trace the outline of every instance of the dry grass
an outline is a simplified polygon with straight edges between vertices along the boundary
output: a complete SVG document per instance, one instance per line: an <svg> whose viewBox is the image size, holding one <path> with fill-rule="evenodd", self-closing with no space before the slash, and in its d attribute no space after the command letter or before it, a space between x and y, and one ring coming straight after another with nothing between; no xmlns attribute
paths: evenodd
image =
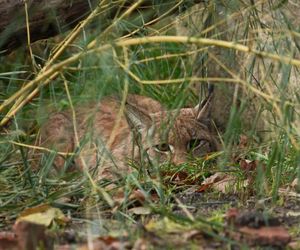
<svg viewBox="0 0 300 250"><path fill-rule="evenodd" d="M195 102L198 98L200 88L202 94L206 82L215 83L217 91L215 117L226 116L227 124L221 124L227 129L220 132L224 146L224 154L217 155L220 159L218 167L215 163L197 162L184 165L195 175L194 167L202 165L200 176L205 176L209 167L216 169L226 170L225 166L232 164L231 156L236 149L235 144L241 133L250 137L261 136L255 129L270 130L270 136L265 136L260 143L254 143L239 154L244 158L261 161L266 167L266 172L255 184L257 188L255 199L272 196L276 200L278 188L300 175L299 165L300 109L297 79L299 72L299 33L290 9L300 7L297 2L277 4L271 1L261 0L252 5L243 1L229 1L237 4L221 4L215 5L213 1L199 5L173 18L167 16L185 1L180 1L154 19L144 20L143 11L139 18L143 21L143 25L134 25L136 11L143 1L138 1L116 16L109 26L99 32L96 28L102 14L110 9L105 0L84 20L64 37L53 38L48 53L38 55L38 51L43 51L43 45L38 43L30 48L30 55L22 61L15 60L24 52L23 48L16 51L11 66L2 58L0 78L1 101L0 109L1 115L0 126L7 126L2 134L0 144L0 188L3 192L0 196L0 218L9 213L7 222L2 221L0 226L4 227L14 219L23 208L43 203L59 204L66 210L76 213L98 211L92 216L101 218L103 210L114 208L113 213L119 222L136 222L135 217L127 213L132 203L128 198L132 191L138 188L150 197L150 193L156 192L160 199L158 203L148 200L146 205L151 208L152 213L163 215L173 218L172 207L176 204L184 215L183 221L193 226L203 223L203 218L196 218L173 194L176 188L166 185L158 180L153 180L133 174L116 184L126 192L125 200L119 208L106 188L111 183L97 183L86 169L83 174L72 174L54 177L49 174L55 153L64 154L63 152L53 152L49 149L39 149L48 153L39 172L32 172L28 148L34 149L33 142L38 131L27 129L32 122L42 123L47 105L56 111L67 107L74 111L77 105L90 100L99 100L102 96L110 94L121 94L123 107L128 91L150 96L161 101L167 107L174 108ZM66 197L79 197L80 202L63 202ZM32 67L34 61L41 61L41 68Z"/></svg>

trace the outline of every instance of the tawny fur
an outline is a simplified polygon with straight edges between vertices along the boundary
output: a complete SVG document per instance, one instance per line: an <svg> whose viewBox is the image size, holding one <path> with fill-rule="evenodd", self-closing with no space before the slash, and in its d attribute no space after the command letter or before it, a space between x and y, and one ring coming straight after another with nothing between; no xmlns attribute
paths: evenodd
<svg viewBox="0 0 300 250"><path fill-rule="evenodd" d="M73 167L82 169L86 167L89 169L97 168L98 177L114 178L115 174L125 174L131 171L128 165L128 160L139 161L143 158L140 152L147 152L148 158L158 163L167 161L176 164L180 164L186 162L188 156L187 147L190 141L196 139L204 141L204 145L199 152L194 153L201 155L217 150L217 143L215 138L208 128L206 121L207 117L197 117L198 112L198 108L188 108L170 111L165 111L160 103L150 98L136 95L128 95L125 110L121 110L120 101L115 98L109 97L103 98L100 102L80 107L75 110L75 122L71 111L61 112L52 114L41 129L38 146L46 147L61 152L71 153L80 147L80 153L75 157ZM65 163L65 158L61 156L57 155L54 160L54 167L59 170L63 168ZM169 145L169 151L163 152L157 150L158 146L163 144Z"/></svg>

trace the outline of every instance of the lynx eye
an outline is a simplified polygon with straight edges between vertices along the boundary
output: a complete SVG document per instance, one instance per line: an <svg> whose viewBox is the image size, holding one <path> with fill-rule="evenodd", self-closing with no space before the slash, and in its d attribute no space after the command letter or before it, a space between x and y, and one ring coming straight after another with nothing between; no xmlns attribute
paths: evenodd
<svg viewBox="0 0 300 250"><path fill-rule="evenodd" d="M163 143L161 144L159 144L155 146L155 148L157 151L164 152L170 152L171 150L171 146L169 144Z"/></svg>
<svg viewBox="0 0 300 250"><path fill-rule="evenodd" d="M207 140L201 139L193 139L189 141L187 145L187 151L190 152L191 152L196 149L200 148L205 145L208 144L209 146L209 142Z"/></svg>

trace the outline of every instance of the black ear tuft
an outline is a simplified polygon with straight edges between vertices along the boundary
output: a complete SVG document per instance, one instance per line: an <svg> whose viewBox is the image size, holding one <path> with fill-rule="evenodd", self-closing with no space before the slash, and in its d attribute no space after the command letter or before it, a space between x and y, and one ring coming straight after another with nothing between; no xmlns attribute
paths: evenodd
<svg viewBox="0 0 300 250"><path fill-rule="evenodd" d="M209 120L211 112L213 95L213 89L214 89L213 85L209 84L208 89L208 96L199 104L194 108L196 112L196 116L197 120Z"/></svg>

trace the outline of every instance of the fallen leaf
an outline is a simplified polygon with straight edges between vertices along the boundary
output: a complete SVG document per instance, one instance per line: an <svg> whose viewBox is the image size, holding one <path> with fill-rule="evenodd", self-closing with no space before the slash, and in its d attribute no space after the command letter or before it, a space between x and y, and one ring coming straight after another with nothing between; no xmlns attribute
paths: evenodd
<svg viewBox="0 0 300 250"><path fill-rule="evenodd" d="M226 178L227 174L220 172L216 172L216 173L205 179L202 183L203 184L211 184L216 183L220 181L221 181Z"/></svg>
<svg viewBox="0 0 300 250"><path fill-rule="evenodd" d="M255 211L248 211L242 212L237 214L235 218L235 225L239 227L245 226L253 228L258 228L262 226L279 226L280 224L278 219L267 214L260 212L253 210Z"/></svg>
<svg viewBox="0 0 300 250"><path fill-rule="evenodd" d="M132 214L141 215L147 215L151 213L151 209L147 207L139 206L141 207L134 207L129 209L128 212Z"/></svg>
<svg viewBox="0 0 300 250"><path fill-rule="evenodd" d="M186 242L192 240L196 240L198 241L203 239L204 237L203 232L202 232L198 230L193 229L183 233L182 236L183 241Z"/></svg>
<svg viewBox="0 0 300 250"><path fill-rule="evenodd" d="M279 246L283 246L287 245L290 241L291 237L288 232L284 227L280 226L276 226L268 227L264 226L259 228L242 227L238 230L242 235L243 233L243 238L251 245L260 245Z"/></svg>
<svg viewBox="0 0 300 250"><path fill-rule="evenodd" d="M179 172L174 173L171 178L170 180L177 183L181 183L187 180L189 176L187 172L183 171L179 171Z"/></svg>
<svg viewBox="0 0 300 250"><path fill-rule="evenodd" d="M130 193L129 200L137 200L141 202L142 203L144 202L146 198L144 194L141 190L137 189L138 190L134 190L131 194Z"/></svg>
<svg viewBox="0 0 300 250"><path fill-rule="evenodd" d="M119 239L115 237L109 235L107 236L102 236L97 238L97 240L99 240L103 242L107 245L110 245L114 243L119 241Z"/></svg>
<svg viewBox="0 0 300 250"><path fill-rule="evenodd" d="M219 172L216 173L203 181L200 187L197 191L198 192L202 192L206 190L207 188L211 188L217 191L224 193L229 190L235 189L235 185L237 182L237 180L235 176L234 176Z"/></svg>
<svg viewBox="0 0 300 250"><path fill-rule="evenodd" d="M212 188L210 187L214 184L213 183L209 183L207 184L203 184L194 192L200 192L198 193L206 191L207 189Z"/></svg>
<svg viewBox="0 0 300 250"><path fill-rule="evenodd" d="M256 170L256 169L258 165L258 161L256 160L251 161L246 159L241 159L240 162L240 168L246 173L252 172L252 171Z"/></svg>
<svg viewBox="0 0 300 250"><path fill-rule="evenodd" d="M230 225L230 229L232 229L228 231L228 236L234 240L243 242L248 244L252 246L257 245L263 246L267 245L272 246L279 246L281 247L286 245L290 242L291 238L287 230L282 226L280 226L279 220L264 213L257 211L247 211L239 212L237 208L232 208L227 211L226 218L227 224Z"/></svg>
<svg viewBox="0 0 300 250"><path fill-rule="evenodd" d="M239 163L240 165L240 167L246 175L246 176L253 175L254 172L256 174L258 168L260 168L262 172L265 172L266 168L266 165L262 162L258 160L254 160L240 159Z"/></svg>
<svg viewBox="0 0 300 250"><path fill-rule="evenodd" d="M127 201L137 201L141 204L143 204L145 202L146 198L149 198L153 202L160 200L155 192L148 194L147 193L147 197L146 196L141 190L137 189L135 190L133 190L127 199ZM122 188L120 188L114 192L112 196L113 196L113 199L116 204L117 207L121 205L121 204L125 202L125 196L124 189Z"/></svg>
<svg viewBox="0 0 300 250"><path fill-rule="evenodd" d="M167 183L169 182L173 183L177 185L191 185L195 184L198 180L197 179L193 179L191 175L190 175L185 171L181 170L183 171L163 171L162 170L161 175L166 178L163 180Z"/></svg>
<svg viewBox="0 0 300 250"><path fill-rule="evenodd" d="M53 221L57 222L59 224L64 224L70 220L65 216L61 210L57 208L51 207L48 205L41 205L36 207L35 207L24 210L16 221L16 224L23 221L29 222L49 227Z"/></svg>

